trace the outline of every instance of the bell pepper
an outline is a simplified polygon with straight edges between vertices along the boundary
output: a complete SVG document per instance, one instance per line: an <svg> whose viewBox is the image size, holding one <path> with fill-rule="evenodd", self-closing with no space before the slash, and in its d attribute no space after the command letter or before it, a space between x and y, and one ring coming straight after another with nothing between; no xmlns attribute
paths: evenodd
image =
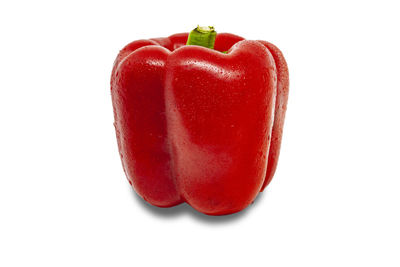
<svg viewBox="0 0 400 267"><path fill-rule="evenodd" d="M138 194L150 204L161 207L170 207L186 202L196 210L209 215L223 215L237 212L247 207L268 184L274 175L278 160L289 87L288 69L284 57L278 48L269 42L246 40L239 36L227 33L216 34L214 27L198 27L190 33L175 34L169 37L134 41L123 48L115 60L111 78L111 91L118 147L124 171L130 183Z"/></svg>

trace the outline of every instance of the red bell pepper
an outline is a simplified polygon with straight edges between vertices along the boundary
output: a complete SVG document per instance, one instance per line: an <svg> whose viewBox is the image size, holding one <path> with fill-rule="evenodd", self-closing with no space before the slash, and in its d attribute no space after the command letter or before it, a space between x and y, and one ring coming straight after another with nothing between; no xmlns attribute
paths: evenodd
<svg viewBox="0 0 400 267"><path fill-rule="evenodd" d="M153 205L161 207L169 207L185 202L200 212L211 215L221 215L237 212L247 207L272 179L278 160L289 87L288 70L284 57L278 48L268 42L245 40L241 37L226 33L216 34L213 28L198 27L190 33L175 34L169 37L134 41L121 50L115 61L111 78L111 89L118 146L124 170L130 183L141 197Z"/></svg>

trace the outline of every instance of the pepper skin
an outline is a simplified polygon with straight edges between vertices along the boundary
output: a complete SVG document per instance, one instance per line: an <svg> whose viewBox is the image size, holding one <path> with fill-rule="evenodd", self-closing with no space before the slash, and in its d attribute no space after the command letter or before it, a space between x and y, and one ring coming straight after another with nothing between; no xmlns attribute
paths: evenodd
<svg viewBox="0 0 400 267"><path fill-rule="evenodd" d="M268 42L245 40L241 37L226 33L217 34L215 42L214 50L196 45L185 45L188 37L187 32L168 37L134 41L121 50L115 61L111 78L111 89L118 146L124 170L130 183L141 197L151 204L160 207L170 207L186 202L198 211L210 215L221 215L235 213L247 207L272 179L278 160L284 119L287 103L289 82L287 65L280 50Z"/></svg>

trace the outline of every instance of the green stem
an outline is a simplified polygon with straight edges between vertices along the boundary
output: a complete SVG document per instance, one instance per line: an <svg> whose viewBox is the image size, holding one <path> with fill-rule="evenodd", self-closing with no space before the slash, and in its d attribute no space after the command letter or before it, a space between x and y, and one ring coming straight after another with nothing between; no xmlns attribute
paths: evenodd
<svg viewBox="0 0 400 267"><path fill-rule="evenodd" d="M192 30L189 34L188 39L186 45L195 45L202 46L207 48L214 49L214 45L216 37L216 31L215 31L213 26L207 26L203 27L199 26Z"/></svg>

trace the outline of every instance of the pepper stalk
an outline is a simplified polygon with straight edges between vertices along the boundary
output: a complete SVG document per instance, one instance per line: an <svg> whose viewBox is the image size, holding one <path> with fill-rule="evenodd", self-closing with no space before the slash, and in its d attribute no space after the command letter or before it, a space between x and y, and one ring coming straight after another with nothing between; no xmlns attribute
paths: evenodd
<svg viewBox="0 0 400 267"><path fill-rule="evenodd" d="M213 26L197 26L196 28L189 33L188 39L186 45L195 45L202 46L207 48L214 49L214 45L216 37L216 32Z"/></svg>

